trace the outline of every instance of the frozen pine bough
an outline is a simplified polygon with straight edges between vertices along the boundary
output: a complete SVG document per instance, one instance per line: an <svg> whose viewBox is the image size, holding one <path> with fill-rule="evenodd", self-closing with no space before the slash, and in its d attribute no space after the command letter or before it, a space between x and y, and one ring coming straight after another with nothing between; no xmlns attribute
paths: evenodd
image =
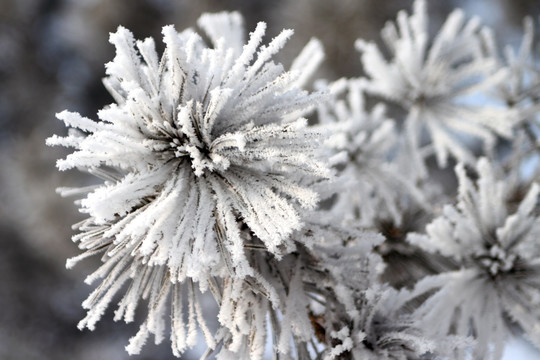
<svg viewBox="0 0 540 360"><path fill-rule="evenodd" d="M508 197L512 193L505 182L497 176L496 171L486 158L480 158L476 167L478 178L476 184L467 176L463 164L455 167L459 182L457 205L446 205L441 214L426 227L426 234L411 234L409 240L430 252L436 252L454 259L455 270L424 278L416 285L413 296L435 290L434 294L415 311L429 331L446 334L453 332L465 336L473 331L477 339L474 355L479 358L501 358L505 339L513 328L517 328L536 345L540 346L540 291L539 285L540 247L538 241L540 233L539 199L540 189L538 183L533 183L526 191L516 209L511 211Z"/></svg>
<svg viewBox="0 0 540 360"><path fill-rule="evenodd" d="M51 137L48 144L73 146L77 151L57 163L60 169L83 168L105 180L103 184L90 189L81 201L81 211L90 216L77 226L82 232L74 238L86 252L68 262L68 267L87 256L103 253L104 265L88 278L88 283L102 277L102 283L83 305L90 311L78 326L92 329L115 294L126 281L131 283L116 312L116 318L132 322L135 308L141 298L149 298L148 318L128 347L129 352L137 354L149 333L154 333L158 343L164 335L163 308L171 297L173 351L178 355L196 340L196 323L200 326L210 347L215 347L214 335L209 333L199 305L200 293L212 288L216 295L224 292L229 282L233 282L233 296L248 284L267 301L278 301L274 287L250 263L249 252L265 251L279 258L297 248L291 234L302 227L301 212L316 207L319 195L310 185L327 180L333 173L316 157L321 134L307 127L301 114L325 97L322 93L309 94L299 87L322 57L320 46L316 41L310 43L288 73L271 59L293 32L286 29L267 45L261 45L266 25L260 22L245 44L240 14L202 15L198 22L212 42L211 48L191 28L180 33L170 26L162 28L166 49L160 61L152 38L136 42L128 30L120 27L110 38L118 53L107 66L106 86L117 101L99 112L100 123L64 111L57 116L76 131L64 138ZM186 332L182 311L184 297L188 299L189 316ZM235 331L237 324L232 322L230 331Z"/></svg>
<svg viewBox="0 0 540 360"><path fill-rule="evenodd" d="M415 1L411 16L404 11L398 14L396 23L388 22L382 32L382 38L392 57L388 62L374 43L358 40L355 45L361 53L362 63L368 76L367 92L382 97L398 104L403 108L405 115L404 128L410 159L418 169L419 176L426 176L422 152L434 152L439 166L446 166L449 156L468 164L474 163L474 154L464 144L458 135L462 134L481 139L487 152L492 149L497 136L510 137L514 115L511 110L482 103L472 104L467 99L474 95L488 95L490 89L501 83L507 76L507 69L497 68L497 61L483 50L483 29L478 18L467 20L461 9L452 12L436 36L431 39L428 33L428 15L426 9L427 1ZM428 132L430 139L427 144L422 141L422 132Z"/></svg>
<svg viewBox="0 0 540 360"><path fill-rule="evenodd" d="M102 179L96 186L58 189L62 195L73 195L86 219L74 226L79 232L72 238L83 252L66 263L69 268L87 257L99 256L102 264L85 281L97 286L82 306L89 311L78 327L93 330L111 303L117 303L113 319L131 322L142 313L142 324L125 349L137 355L151 336L156 344L169 337L173 355L179 357L203 340L206 348L201 358L394 359L500 359L509 334L523 336L540 348L540 228L539 67L533 55L533 20L526 20L526 34L517 56L508 48L502 58L492 32L460 11L453 12L434 38L429 35L426 1L415 1L412 16L403 11L382 30L390 55L388 61L373 42L357 41L367 78L317 81L315 93L306 90L324 53L318 40L310 41L287 70L273 59L293 32L286 29L273 39L264 40L265 24L260 22L247 37L239 13L203 14L197 22L205 37L192 28L179 32L169 25L163 28L164 53L158 55L153 39L137 40L122 26L109 37L117 56L107 65L104 83L116 102L99 111L97 121L66 111L57 114L69 129L68 136L51 136L46 143L74 148L73 152L56 164L60 170L79 169ZM487 104L473 101L479 97L493 99Z"/></svg>

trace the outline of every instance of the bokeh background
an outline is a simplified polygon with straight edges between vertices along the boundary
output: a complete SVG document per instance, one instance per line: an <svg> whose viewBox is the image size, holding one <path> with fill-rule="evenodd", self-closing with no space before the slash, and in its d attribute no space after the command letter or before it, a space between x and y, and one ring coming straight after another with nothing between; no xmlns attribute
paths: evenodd
<svg viewBox="0 0 540 360"><path fill-rule="evenodd" d="M193 26L201 13L238 9L245 17L246 30L251 31L259 20L268 22L267 40L284 28L295 28L295 35L279 56L286 66L312 36L319 38L325 46L327 58L318 75L331 80L344 76L359 76L362 70L353 43L358 37L379 42L378 32L385 22L394 18L399 9L411 7L412 0L108 0L0 0L0 359L21 360L46 359L128 359L123 347L137 330L137 325L112 322L112 308L93 332L77 330L76 324L84 315L81 303L93 288L84 284L83 279L97 264L98 259L86 260L71 271L65 270L65 260L79 252L70 239L72 232L70 225L82 219L71 199L60 198L55 192L57 186L78 186L95 180L75 172L58 173L55 168L55 160L66 155L68 150L45 147L45 139L53 134L62 134L66 131L53 114L66 108L95 119L97 110L113 101L101 84L105 64L114 57L114 49L108 42L108 34L120 25L127 27L139 38L151 36L159 40L162 25L174 24L178 30ZM540 2L536 0L467 0L439 1L431 0L429 4L431 26L435 31L454 7L463 7L467 14L480 16L485 24L493 27L501 43L518 45L523 17L528 14L537 20L540 13ZM540 358L527 343L517 338L509 349L506 359ZM171 359L169 343L158 346L149 343L136 359ZM192 358L194 354L186 353L185 358Z"/></svg>

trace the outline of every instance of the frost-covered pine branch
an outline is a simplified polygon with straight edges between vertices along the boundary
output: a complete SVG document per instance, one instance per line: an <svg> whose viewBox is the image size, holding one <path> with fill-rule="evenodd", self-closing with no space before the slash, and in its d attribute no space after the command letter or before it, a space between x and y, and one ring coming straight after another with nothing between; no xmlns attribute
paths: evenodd
<svg viewBox="0 0 540 360"><path fill-rule="evenodd" d="M504 81L508 75L506 71L498 69L496 60L485 54L482 48L481 25L477 17L466 21L464 13L457 9L449 16L437 35L431 40L428 33L427 1L416 0L411 16L404 11L398 14L396 23L388 22L382 32L382 37L392 57L389 61L385 60L381 52L374 43L358 40L356 46L362 53L361 57L368 79L367 91L399 104L405 109L405 132L411 159L415 161L421 176L426 176L424 164L425 150L430 153L430 147L426 149L421 136L424 129L430 134L430 144L440 166L446 166L449 155L471 165L475 157L459 137L460 133L481 139L488 150L493 147L497 135L510 137L515 115L501 107L476 105L470 101L472 96L486 96L486 90Z"/></svg>
<svg viewBox="0 0 540 360"><path fill-rule="evenodd" d="M87 256L102 254L104 265L88 278L87 283L103 278L102 283L83 305L90 311L79 326L93 329L109 303L125 282L132 284L120 304L116 317L131 321L138 301L149 296L149 317L127 350L136 354L148 333L155 333L157 343L161 340L164 327L160 312L168 297L172 297L172 307L181 313L182 299L189 287L189 309L197 308L198 301L193 282L204 292L215 277L231 277L232 282L257 276L245 255L254 237L262 248L278 258L296 249L290 234L302 227L301 209L313 209L317 204L319 194L308 186L315 179L329 178L332 173L316 155L321 133L310 129L299 115L324 98L322 93L310 94L298 87L322 59L320 45L313 40L288 73L271 59L293 33L286 29L267 45L261 45L266 25L260 22L245 44L242 17L237 13L204 14L197 22L211 40L211 48L191 28L179 33L171 26L163 27L164 53L160 60L152 40L136 41L127 29L120 27L109 39L116 48L116 58L106 66L107 74L104 83L117 102L99 111L99 122L65 111L57 115L72 130L67 137L51 136L47 144L73 147L76 151L57 163L59 170L75 168L86 170L104 180L104 184L82 189L60 189L66 195L78 192L87 194L80 202L81 212L88 214L88 218L76 226L81 232L73 237L84 253L68 261L68 268ZM182 315L173 315L173 346L178 354L187 346L193 346L194 316L189 315L188 333L182 338ZM197 323L206 328L198 314Z"/></svg>
<svg viewBox="0 0 540 360"><path fill-rule="evenodd" d="M512 329L516 327L538 346L540 345L540 248L538 242L540 234L539 200L540 190L538 183L533 183L524 195L515 211L509 212L508 196L511 192L492 164L485 158L480 158L476 167L478 178L475 184L466 173L463 163L455 167L459 181L458 204L445 206L443 213L427 226L425 235L410 235L409 240L427 251L449 257L456 263L456 270L425 278L416 285L415 295L436 291L415 312L422 317L424 327L430 331L441 334L455 333L465 336L472 333L479 339L474 352L475 358L500 359L505 341Z"/></svg>
<svg viewBox="0 0 540 360"><path fill-rule="evenodd" d="M368 112L364 97L365 79L341 80L327 86L336 98L332 103L321 104L318 109L319 121L333 134L325 142L326 146L334 150L336 158L343 157L342 166L346 167L339 174L350 184L348 189L339 194L339 201L333 209L346 219L351 218L368 227L372 225L375 218L381 218L383 213L399 223L399 202L403 194L408 194L412 202L422 202L423 197L413 181L399 173L399 166L394 156L399 140L395 122L387 117L385 106L379 103ZM346 91L346 99L339 98Z"/></svg>
<svg viewBox="0 0 540 360"><path fill-rule="evenodd" d="M393 359L441 359L468 344L465 338L458 339L424 331L409 307L410 294L406 289L398 291L387 284L379 281L385 266L380 256L373 252L373 247L382 244L382 237L364 236L353 240L345 247L320 248L321 257L334 283L332 295L326 297L327 305L333 309L326 314L326 320L331 326L327 331L332 344L326 352L325 359L349 358L358 360Z"/></svg>
<svg viewBox="0 0 540 360"><path fill-rule="evenodd" d="M312 39L293 62L289 71L273 60L293 32L285 29L264 46L265 23L259 23L245 40L242 16L236 13L203 14L197 22L204 35L191 28L178 33L171 25L163 28L164 53L159 56L153 39L138 40L123 26L109 36L117 55L106 67L104 83L116 102L98 111L98 122L64 110L56 116L69 128L67 136L51 136L46 143L75 149L56 164L60 170L77 169L95 175L102 182L82 188L60 188L61 195L78 195L77 206L88 217L73 227L79 232L72 238L83 252L66 262L69 268L85 258L99 255L102 263L85 281L98 285L82 305L89 311L78 327L93 329L113 301L120 300L113 319L131 322L143 312L138 333L131 338L126 350L137 355L152 334L157 344L169 337L173 355L180 357L203 338L207 348L201 358L260 359L271 353L274 358L319 359L500 359L509 332L524 335L540 348L540 220L539 75L531 20L525 21L525 35L518 53L507 47L501 59L494 34L475 18L467 21L462 10L453 11L435 37L429 36L427 1L415 0L411 16L404 11L381 32L390 55L387 60L373 42L357 41L366 78L315 81L316 93L305 90L323 57L322 43Z"/></svg>
<svg viewBox="0 0 540 360"><path fill-rule="evenodd" d="M537 134L540 130L540 118L538 114L540 110L540 100L539 96L540 86L540 67L538 54L539 46L534 36L535 27L533 19L526 17L523 22L524 34L519 48L516 52L512 47L508 46L503 49L503 54L499 54L499 50L494 35L490 29L484 29L483 36L485 44L492 58L500 63L499 67L505 67L509 75L506 81L498 85L494 92L495 96L507 105L508 109L515 112L517 123L513 133L523 133L525 137L522 146L528 143L536 152L540 147Z"/></svg>

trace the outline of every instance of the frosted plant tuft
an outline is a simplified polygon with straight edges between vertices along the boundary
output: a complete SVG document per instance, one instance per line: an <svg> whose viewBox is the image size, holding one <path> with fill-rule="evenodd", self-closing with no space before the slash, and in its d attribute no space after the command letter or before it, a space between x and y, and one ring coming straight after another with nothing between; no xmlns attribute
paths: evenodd
<svg viewBox="0 0 540 360"><path fill-rule="evenodd" d="M540 345L540 335L538 324L540 319L539 264L540 250L537 243L540 232L540 219L538 215L540 188L537 182L532 184L513 213L509 213L507 198L510 189L487 158L481 158L475 167L479 177L475 184L467 175L462 163L456 167L459 183L457 204L445 206L443 213L427 226L425 235L410 235L409 240L429 252L441 254L451 258L460 269L425 278L416 285L416 295L436 290L434 294L415 311L423 318L425 328L437 333L445 334L454 331L459 335L475 334L478 340L475 349L475 358L501 359L505 339L516 324L535 345Z"/></svg>
<svg viewBox="0 0 540 360"><path fill-rule="evenodd" d="M407 112L405 126L411 159L416 161L421 175L425 177L424 158L427 153L434 152L440 166L446 166L450 154L459 161L474 164L474 156L457 134L464 134L483 140L486 149L492 148L497 136L510 137L516 114L499 106L475 106L468 99L473 95L487 97L486 90L504 81L508 72L497 68L497 62L482 51L481 25L477 17L466 21L464 13L459 9L451 13L437 35L430 41L428 30L427 1L415 0L413 7L413 12L410 16L403 10L398 15L396 23L388 22L382 32L383 40L391 55L388 62L374 43L358 40L356 46L361 52L362 63L368 76L367 91L400 104ZM430 134L432 149L425 149L421 137L423 128Z"/></svg>
<svg viewBox="0 0 540 360"><path fill-rule="evenodd" d="M56 164L60 170L76 169L98 177L94 185L57 189L63 196L77 196L76 204L86 218L75 226L74 240L82 252L66 262L68 269L87 257L100 256L101 263L84 281L96 287L82 305L88 312L77 326L93 330L112 303L118 301L113 320L140 321L138 331L125 347L129 354L138 354L151 337L156 344L169 339L174 357L198 351L203 359L260 359L268 357L288 359L501 359L509 332L526 337L540 348L540 174L538 70L532 20L525 20L525 34L519 52L507 48L501 61L494 35L475 18L468 20L460 9L452 12L434 38L429 35L427 1L415 0L411 15L402 10L382 31L389 58L373 43L357 40L365 77L332 81L320 79L314 83L315 92L306 91L323 56L322 43L312 39L287 69L274 59L294 32L288 29L265 41L266 23L259 23L247 37L239 13L202 14L195 28L179 32L172 26L162 27L164 53L158 54L153 38L138 40L123 26L109 36L117 55L106 66L105 86L115 100L97 113L98 121L65 110L56 116L68 127L67 136L52 135L46 143L74 149Z"/></svg>
<svg viewBox="0 0 540 360"><path fill-rule="evenodd" d="M88 316L79 326L92 328L123 283L129 280L133 284L120 304L117 316L131 322L133 309L139 298L148 296L141 290L148 285L161 293L159 298L150 297L150 318L141 328L141 339L149 332L156 334L156 342L161 336L161 320L155 318L169 293L173 300L173 308L181 307L183 287L197 282L203 292L213 277L230 276L240 279L255 275L246 258L246 247L256 238L264 249L279 257L295 249L291 234L302 227L301 209L313 209L319 201L318 193L308 185L313 181L330 178L332 172L316 157L322 132L310 129L301 115L326 97L321 93L311 94L300 88L322 57L321 45L314 39L289 72L271 60L293 33L286 29L266 45L261 45L266 25L260 22L245 43L242 17L237 12L201 15L198 23L210 39L211 47L192 28L179 33L170 25L162 29L165 50L162 57L158 56L153 39L137 40L123 26L109 36L117 55L106 67L105 85L116 101L98 112L101 121L94 121L68 111L58 113L58 118L75 131L64 137L52 136L47 144L73 147L76 151L56 163L60 171L75 168L85 170L103 179L103 184L92 187L80 202L81 211L89 217L76 227L81 231L74 238L85 253L68 261L68 268L85 256L103 254L104 265L87 280L105 279L84 305L89 309ZM194 343L189 333L186 339L174 340L178 353ZM137 337L129 347L130 353L138 353L142 341ZM197 291L190 290L190 309L197 304ZM172 327L180 332L182 316L178 315Z"/></svg>

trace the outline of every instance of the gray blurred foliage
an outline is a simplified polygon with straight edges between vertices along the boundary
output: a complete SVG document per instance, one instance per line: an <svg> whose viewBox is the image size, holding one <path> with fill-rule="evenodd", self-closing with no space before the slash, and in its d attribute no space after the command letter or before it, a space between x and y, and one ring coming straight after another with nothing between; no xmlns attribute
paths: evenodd
<svg viewBox="0 0 540 360"><path fill-rule="evenodd" d="M69 186L91 180L75 172L60 174L54 169L54 161L65 154L62 149L45 147L44 139L54 133L61 133L60 122L54 119L54 113L67 108L95 119L96 110L113 101L100 82L104 72L104 64L113 58L114 49L108 42L108 33L115 30L120 24L132 30L136 38L153 37L160 40L161 26L174 23L179 30L194 25L200 13L227 10L239 10L246 20L246 28L252 30L258 21L266 21L269 27L268 36L274 36L283 28L295 28L295 35L282 54L284 64L290 64L290 60L311 37L318 37L324 43L327 58L318 75L332 80L344 76L357 76L361 74L359 56L352 45L358 37L375 41L384 22L394 17L397 10L410 7L412 1L382 0L376 2L365 0L277 0L197 0L0 0L0 284L0 359L37 359L123 359L129 357L123 348L135 330L135 325L113 324L112 316L105 316L95 332L80 332L75 325L85 314L80 304L91 289L80 281L100 259L87 260L70 272L64 269L65 259L77 253L76 246L69 240L72 234L69 225L81 219L70 199L62 199L53 190L59 186ZM430 3L430 13L441 14L433 20L434 26L456 5L466 8L479 2L507 16L507 23L499 23L496 32L520 31L523 15L540 14L540 4L534 0L498 0L486 5L486 1L434 1ZM160 346L146 346L139 359L168 358L170 351L166 342ZM489 21L489 13L482 16ZM190 358L189 352L182 358Z"/></svg>

